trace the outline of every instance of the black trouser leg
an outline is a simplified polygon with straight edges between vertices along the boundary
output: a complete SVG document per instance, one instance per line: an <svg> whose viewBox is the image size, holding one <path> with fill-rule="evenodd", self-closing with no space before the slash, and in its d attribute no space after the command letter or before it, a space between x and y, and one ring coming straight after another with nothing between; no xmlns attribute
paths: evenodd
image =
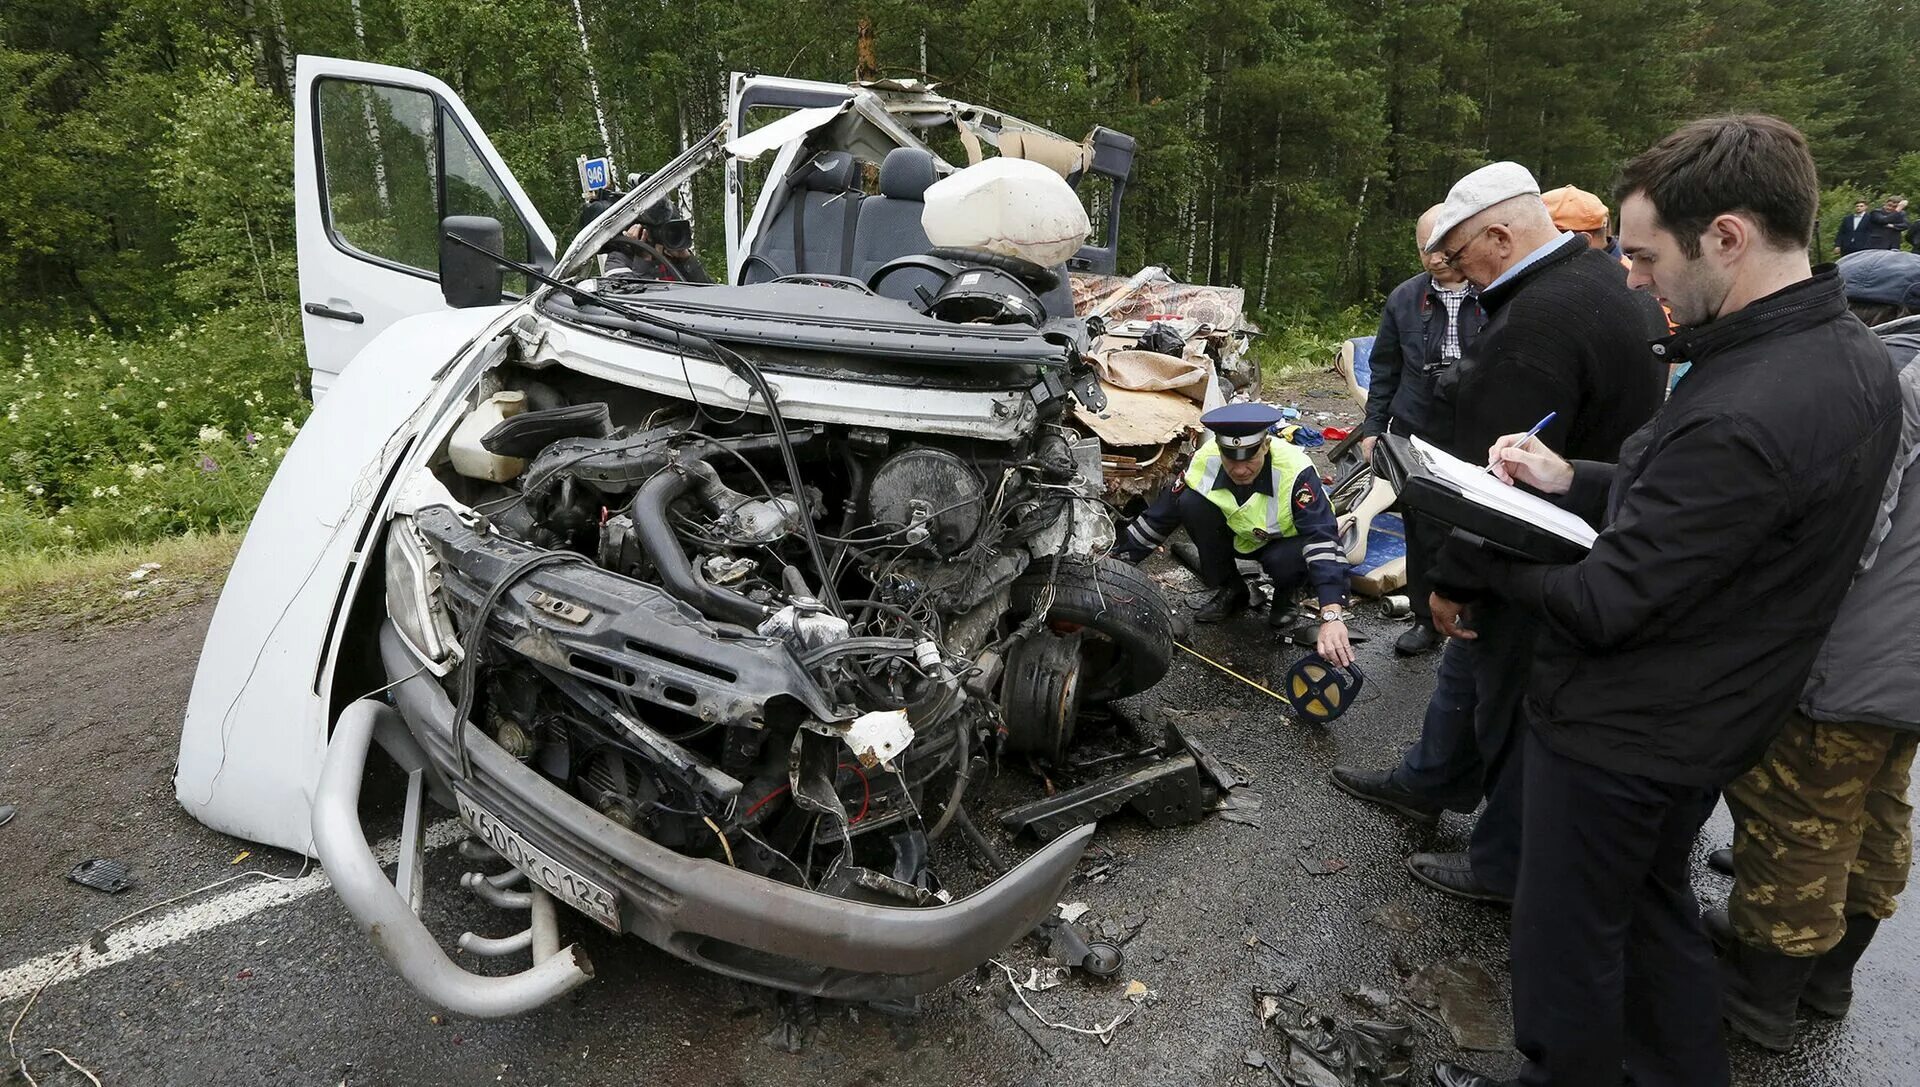
<svg viewBox="0 0 1920 1087"><path fill-rule="evenodd" d="M1306 540L1297 536L1271 540L1251 556L1257 561L1272 582L1274 607L1283 608L1291 606L1293 594L1307 581L1307 564L1303 552Z"/></svg>
<svg viewBox="0 0 1920 1087"><path fill-rule="evenodd" d="M1511 948L1516 1045L1527 1058L1518 1083L1559 1087L1620 1087L1625 1073L1637 1087L1724 1087L1730 1078L1719 1023L1717 976L1687 877L1691 842L1713 807L1714 789L1667 784L1586 764L1557 754L1529 727L1522 763L1525 834L1512 926Z"/></svg>
<svg viewBox="0 0 1920 1087"><path fill-rule="evenodd" d="M1447 538L1448 530L1445 525L1403 509L1402 516L1405 531L1407 591L1412 609L1418 622L1431 627L1432 619L1429 598L1432 591L1431 569L1440 548Z"/></svg>
<svg viewBox="0 0 1920 1087"><path fill-rule="evenodd" d="M1176 504L1183 525L1199 556L1202 580L1210 587L1217 588L1228 585L1238 574L1232 533L1226 523L1224 514L1203 495L1186 487L1177 495Z"/></svg>
<svg viewBox="0 0 1920 1087"><path fill-rule="evenodd" d="M1476 699L1474 733L1485 775L1483 786L1488 803L1477 821L1469 851L1476 876L1489 887L1511 895L1518 881L1524 776L1519 767L1524 702L1537 628L1530 616L1496 598L1474 604L1469 612L1470 624L1479 635L1472 658Z"/></svg>

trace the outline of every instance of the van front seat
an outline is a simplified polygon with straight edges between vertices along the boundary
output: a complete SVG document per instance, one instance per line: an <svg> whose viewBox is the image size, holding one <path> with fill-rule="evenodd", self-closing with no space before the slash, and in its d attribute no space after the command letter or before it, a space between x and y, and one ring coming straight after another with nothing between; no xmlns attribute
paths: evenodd
<svg viewBox="0 0 1920 1087"><path fill-rule="evenodd" d="M804 272L837 275L847 275L862 195L857 189L858 167L853 155L843 152L820 152L789 176L787 199L760 234L740 272L741 284L766 282L780 276Z"/></svg>

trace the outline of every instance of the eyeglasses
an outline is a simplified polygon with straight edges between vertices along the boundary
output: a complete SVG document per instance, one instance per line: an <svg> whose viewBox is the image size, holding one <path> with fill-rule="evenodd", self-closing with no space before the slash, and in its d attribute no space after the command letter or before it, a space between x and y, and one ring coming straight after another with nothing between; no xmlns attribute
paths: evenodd
<svg viewBox="0 0 1920 1087"><path fill-rule="evenodd" d="M1450 270L1457 271L1459 264L1472 244L1494 226L1507 224L1493 223L1488 223L1458 247L1450 252L1443 250L1441 254L1443 265Z"/></svg>

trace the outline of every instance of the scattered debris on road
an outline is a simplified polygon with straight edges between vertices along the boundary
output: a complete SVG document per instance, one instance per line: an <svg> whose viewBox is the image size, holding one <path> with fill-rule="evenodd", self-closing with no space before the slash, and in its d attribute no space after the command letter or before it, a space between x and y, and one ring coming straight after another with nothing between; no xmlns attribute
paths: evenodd
<svg viewBox="0 0 1920 1087"><path fill-rule="evenodd" d="M94 858L82 862L70 871L68 878L71 882L110 894L120 893L132 886L134 882L129 868L122 861L100 858Z"/></svg>
<svg viewBox="0 0 1920 1087"><path fill-rule="evenodd" d="M1416 1005L1438 1011L1439 1019L1451 1034L1455 1045L1462 1049L1487 1052L1503 1052L1511 1047L1510 1019L1497 992L1497 985L1484 964L1470 958L1456 958L1431 964L1416 971L1407 981L1407 997Z"/></svg>

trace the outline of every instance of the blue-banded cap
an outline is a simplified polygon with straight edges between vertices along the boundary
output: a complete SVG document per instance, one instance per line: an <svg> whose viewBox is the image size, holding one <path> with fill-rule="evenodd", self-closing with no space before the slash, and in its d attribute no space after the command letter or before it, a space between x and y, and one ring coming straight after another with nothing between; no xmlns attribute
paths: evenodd
<svg viewBox="0 0 1920 1087"><path fill-rule="evenodd" d="M1283 421L1280 410L1267 404L1249 402L1226 405L1203 414L1201 424L1213 432L1224 457L1231 460L1246 460L1255 458L1266 445L1273 427Z"/></svg>

